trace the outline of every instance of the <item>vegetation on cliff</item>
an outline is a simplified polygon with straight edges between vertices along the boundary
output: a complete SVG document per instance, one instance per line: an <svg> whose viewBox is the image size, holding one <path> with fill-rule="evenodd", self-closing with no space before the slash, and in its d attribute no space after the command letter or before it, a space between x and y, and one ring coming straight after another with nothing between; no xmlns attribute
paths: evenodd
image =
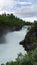
<svg viewBox="0 0 37 65"><path fill-rule="evenodd" d="M34 21L34 22L31 28L28 32L27 35L26 35L24 40L19 43L22 44L26 51L30 51L35 49L36 47L37 49L37 21Z"/></svg>
<svg viewBox="0 0 37 65"><path fill-rule="evenodd" d="M30 22L26 22L21 19L20 19L16 17L12 14L7 14L3 13L5 14L0 15L0 26L5 27L11 27L12 28L14 26L18 28L18 27L22 27L24 25L31 25L31 23Z"/></svg>
<svg viewBox="0 0 37 65"><path fill-rule="evenodd" d="M16 29L16 31L21 29L23 27L21 26L27 25L31 25L33 23L23 21L23 20L16 17L12 14L8 14L4 13L5 14L0 15L0 36L1 36L6 33L8 32L6 31L15 31Z"/></svg>
<svg viewBox="0 0 37 65"><path fill-rule="evenodd" d="M3 65L37 65L37 48L33 51L29 52L23 56L22 55L21 60L18 55L18 59L15 61L8 62L5 64L0 64Z"/></svg>

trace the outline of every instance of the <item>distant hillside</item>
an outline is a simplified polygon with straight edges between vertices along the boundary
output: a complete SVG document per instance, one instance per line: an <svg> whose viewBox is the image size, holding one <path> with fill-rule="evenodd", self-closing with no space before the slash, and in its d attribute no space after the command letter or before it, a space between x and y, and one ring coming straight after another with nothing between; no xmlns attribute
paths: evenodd
<svg viewBox="0 0 37 65"><path fill-rule="evenodd" d="M19 26L27 25L31 25L32 23L30 22L26 22L21 19L20 19L16 17L12 14L4 14L0 15L0 24L2 25L3 24L9 26L16 26L19 25L17 26L21 25Z"/></svg>

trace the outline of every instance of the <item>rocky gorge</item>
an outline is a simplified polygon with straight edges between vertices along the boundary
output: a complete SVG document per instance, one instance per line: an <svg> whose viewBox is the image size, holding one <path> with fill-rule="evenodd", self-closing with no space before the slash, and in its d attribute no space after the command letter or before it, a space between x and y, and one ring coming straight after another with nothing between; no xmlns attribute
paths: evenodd
<svg viewBox="0 0 37 65"><path fill-rule="evenodd" d="M21 46L22 44L23 46L24 47L26 51L30 51L35 49L36 47L37 49L37 21L35 21L32 26L31 28L27 33L27 35L26 35L24 40L20 42Z"/></svg>

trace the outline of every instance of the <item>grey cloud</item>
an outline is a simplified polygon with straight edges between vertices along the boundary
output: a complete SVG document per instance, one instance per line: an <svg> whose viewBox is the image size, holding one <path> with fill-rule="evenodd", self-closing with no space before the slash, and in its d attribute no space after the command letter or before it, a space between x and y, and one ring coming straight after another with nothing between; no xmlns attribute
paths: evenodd
<svg viewBox="0 0 37 65"><path fill-rule="evenodd" d="M33 5L30 7L31 6L27 6L16 9L15 14L20 16L23 17L37 17L37 5Z"/></svg>

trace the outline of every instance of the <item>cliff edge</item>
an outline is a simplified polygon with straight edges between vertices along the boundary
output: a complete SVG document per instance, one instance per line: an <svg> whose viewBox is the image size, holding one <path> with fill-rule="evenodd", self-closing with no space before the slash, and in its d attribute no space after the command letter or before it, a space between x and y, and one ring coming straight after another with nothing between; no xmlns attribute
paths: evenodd
<svg viewBox="0 0 37 65"><path fill-rule="evenodd" d="M34 22L31 28L25 37L25 39L19 43L22 45L24 46L22 47L24 47L26 51L30 51L35 49L36 47L37 49L37 21L34 21Z"/></svg>

